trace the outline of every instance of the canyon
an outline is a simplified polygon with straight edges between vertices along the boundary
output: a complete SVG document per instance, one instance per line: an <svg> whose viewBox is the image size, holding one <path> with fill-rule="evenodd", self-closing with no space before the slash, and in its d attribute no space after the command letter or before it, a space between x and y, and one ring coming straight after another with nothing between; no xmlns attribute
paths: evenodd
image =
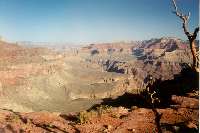
<svg viewBox="0 0 200 133"><path fill-rule="evenodd" d="M36 119L40 120L44 117L50 121L54 119L60 123L64 123L59 114L68 114L74 112L78 112L92 108L95 105L101 104L106 99L116 99L125 94L137 95L144 91L148 84L148 76L152 75L152 78L161 82L169 81L175 79L177 75L180 75L183 69L190 67L192 59L188 43L177 38L167 37L163 38L139 41L91 44L80 46L60 46L61 48L56 47L28 46L28 44L18 43L9 43L5 41L0 41L0 100L1 116L5 122L6 116L12 116L13 112L26 112L16 116L20 118L33 119L34 123L38 123ZM144 115L149 115L149 119L153 118L151 109L141 108L139 112L127 112L126 107L121 110L126 112L125 114L132 117L140 112ZM194 104L195 111L191 113L191 118L196 120L198 104L196 98L191 99L186 97L184 98ZM74 133L76 128L84 132L85 128L80 126L75 128L65 123L66 127ZM168 115L175 115L172 109L164 110L161 109L158 111L164 113L168 118ZM40 132L44 131L32 123L29 125L36 131ZM127 124L124 120L118 119L115 124L123 123ZM124 128L122 124L117 131L123 132ZM113 121L108 112L105 117ZM180 106L180 111L188 113L188 109L182 110ZM140 120L144 117L139 115L137 120ZM22 123L19 121L13 125L18 124ZM8 131L9 126L4 128ZM99 131L98 127L94 128ZM190 106L186 101L187 106ZM66 132L71 132L67 129ZM174 96L176 100L177 96ZM180 113L178 109L177 113Z"/></svg>
<svg viewBox="0 0 200 133"><path fill-rule="evenodd" d="M68 47L61 51L53 49L40 47L30 47L7 43L2 41L0 43L0 91L1 107L18 111L37 111L42 110L63 112L78 111L82 109L86 109L95 103L99 103L104 98L114 98L127 92L134 93L138 93L145 88L145 78L151 74L156 79L168 80L174 78L174 75L180 73L182 69L187 63L191 63L191 55L187 44L176 38L163 38L141 42L131 42L127 43L123 42L99 44L91 44L84 47L73 48Z"/></svg>

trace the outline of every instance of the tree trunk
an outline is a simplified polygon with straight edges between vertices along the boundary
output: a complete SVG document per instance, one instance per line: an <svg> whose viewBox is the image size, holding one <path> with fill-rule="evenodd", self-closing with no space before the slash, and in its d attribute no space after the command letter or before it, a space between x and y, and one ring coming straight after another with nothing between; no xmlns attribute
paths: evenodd
<svg viewBox="0 0 200 133"><path fill-rule="evenodd" d="M195 39L189 40L190 42L190 47L193 59L193 61L192 68L197 72L199 72L199 63L197 59L197 54L195 42Z"/></svg>

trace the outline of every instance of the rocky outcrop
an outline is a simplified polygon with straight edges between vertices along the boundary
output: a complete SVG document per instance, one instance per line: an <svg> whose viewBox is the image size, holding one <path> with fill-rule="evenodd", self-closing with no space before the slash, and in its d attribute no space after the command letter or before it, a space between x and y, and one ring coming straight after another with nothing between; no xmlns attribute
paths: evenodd
<svg viewBox="0 0 200 133"><path fill-rule="evenodd" d="M150 49L166 49L164 50L171 52L169 51L173 51L177 49L186 49L187 47L187 43L186 43L181 40L177 38L169 37L162 37L164 38L156 39L152 39L147 41L143 41L139 47L139 48Z"/></svg>
<svg viewBox="0 0 200 133"><path fill-rule="evenodd" d="M122 74L127 75L128 86L129 87L125 89L131 90L130 88L138 87L139 90L145 88L145 80L148 75L152 75L155 79L168 80L173 79L175 75L180 73L183 68L190 64L192 60L189 48L187 47L187 43L180 40L176 38L162 38L160 39L153 39L146 41L138 43L132 49L132 53L126 52L125 54L119 53L115 55L109 56L109 54L102 56L101 52L93 58L88 59L91 64L98 64L103 70L103 71ZM95 48L101 51L107 49L108 51L111 45L112 47L112 52L116 52L118 50L113 50L119 46L113 45L108 44L100 45L93 44L89 46L89 49ZM118 57L123 56L123 60L118 59ZM128 60L127 61L128 57L133 59ZM105 58L101 58L101 56L104 57Z"/></svg>
<svg viewBox="0 0 200 133"><path fill-rule="evenodd" d="M91 44L88 46L83 47L80 51L83 52L88 52L93 50L97 50L101 53L105 53L110 54L117 52L121 53L122 52L128 53L132 53L132 49L139 43L136 42L118 42L114 43L107 43L95 44Z"/></svg>

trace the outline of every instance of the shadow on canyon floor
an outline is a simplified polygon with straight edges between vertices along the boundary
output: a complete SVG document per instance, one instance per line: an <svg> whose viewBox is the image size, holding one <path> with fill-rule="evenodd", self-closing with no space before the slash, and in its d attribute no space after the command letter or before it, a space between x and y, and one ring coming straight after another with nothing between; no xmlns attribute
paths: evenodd
<svg viewBox="0 0 200 133"><path fill-rule="evenodd" d="M147 92L145 92L145 91L140 94L132 94L126 93L123 95L115 99L107 98L108 99L103 99L103 102L99 105L95 105L91 108L89 110L95 109L99 106L102 105L106 105L114 107L118 107L121 106L126 108L130 108L134 106L136 106L140 108L147 108L151 109L154 113L155 117L155 123L157 127L159 133L160 133L164 130L169 130L173 132L176 132L174 128L174 127L178 127L180 132L198 132L198 129L194 128L188 128L186 125L187 121L183 122L184 123L169 124L165 123L165 124L160 122L161 118L163 114L158 112L157 109L166 108L170 108L170 105L173 105L172 96L173 95L188 97L188 93L193 93L194 91L198 91L199 87L199 74L195 72L188 67L184 69L183 69L181 73L177 75L175 75L173 80L164 80L166 81L157 80L153 83L152 87L156 92L157 95L161 102L158 104L154 106L150 105L146 99ZM194 97L192 97L198 99L198 96Z"/></svg>
<svg viewBox="0 0 200 133"><path fill-rule="evenodd" d="M157 80L153 83L152 88L156 91L157 95L160 100L161 101L159 105L156 105L156 107L160 108L164 108L169 107L170 103L171 105L172 103L171 99L172 95L183 96L187 96L187 94L198 90L199 88L199 74L193 71L191 68L187 67L181 71L181 73L174 76L174 79L170 80L161 81L160 79ZM115 99L109 98L103 99L103 102L100 104L95 105L90 108L89 110L94 109L100 105L107 105L111 106L116 107L122 106L127 108L131 108L132 106L136 106L144 108L151 108L145 99L146 95L146 92L143 92L139 94L134 94L126 93L119 97ZM198 97L194 97L197 98L198 100Z"/></svg>

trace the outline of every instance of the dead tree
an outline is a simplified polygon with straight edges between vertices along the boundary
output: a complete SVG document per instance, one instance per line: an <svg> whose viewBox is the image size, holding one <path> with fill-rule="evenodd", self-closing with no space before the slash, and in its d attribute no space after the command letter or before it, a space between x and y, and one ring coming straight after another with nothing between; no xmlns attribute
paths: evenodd
<svg viewBox="0 0 200 133"><path fill-rule="evenodd" d="M175 11L173 11L174 15L175 13L177 17L178 16L182 21L182 27L184 31L184 32L187 37L189 41L191 51L193 60L192 69L193 67L194 71L198 72L200 71L199 68L199 51L195 44L197 42L195 42L197 35L199 31L199 27L196 27L193 33L189 31L188 26L188 22L190 18L190 13L189 11L187 15L186 15L179 11L176 4L175 0L172 0Z"/></svg>

